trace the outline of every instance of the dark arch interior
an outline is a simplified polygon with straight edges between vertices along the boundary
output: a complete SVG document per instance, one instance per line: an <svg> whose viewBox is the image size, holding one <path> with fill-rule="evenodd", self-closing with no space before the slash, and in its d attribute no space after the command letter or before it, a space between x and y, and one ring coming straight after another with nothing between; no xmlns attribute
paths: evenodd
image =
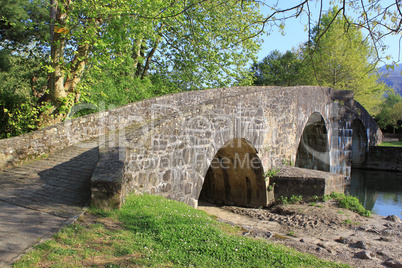
<svg viewBox="0 0 402 268"><path fill-rule="evenodd" d="M297 153L295 166L298 167L310 169L321 170L329 172L330 171L329 152L329 147L327 129L323 118L320 114L316 112L312 114L307 122L302 134Z"/></svg>
<svg viewBox="0 0 402 268"><path fill-rule="evenodd" d="M366 160L366 154L367 150L368 140L365 128L362 122L358 119L354 119L352 122L353 137L352 140L352 167L358 168L362 166L362 164L364 164Z"/></svg>
<svg viewBox="0 0 402 268"><path fill-rule="evenodd" d="M267 202L265 180L263 176L263 167L256 150L251 144L244 139L236 138L231 140L219 149L214 157L206 174L202 189L200 195L199 200L207 201L211 203L253 207L266 206Z"/></svg>

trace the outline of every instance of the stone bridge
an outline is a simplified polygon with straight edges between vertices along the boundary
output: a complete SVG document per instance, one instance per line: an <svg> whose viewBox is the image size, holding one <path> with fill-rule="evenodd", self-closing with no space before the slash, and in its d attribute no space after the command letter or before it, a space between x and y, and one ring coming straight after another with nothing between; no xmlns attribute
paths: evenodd
<svg viewBox="0 0 402 268"><path fill-rule="evenodd" d="M157 194L196 206L200 197L218 199L229 202L238 199L240 204L263 205L268 203L267 190L269 182L265 180L263 174L285 164L303 168L314 169L340 174L346 178L350 177L352 163L355 167L364 164L369 146L378 144L382 139L382 134L375 122L363 107L353 99L353 92L317 87L304 86L300 87L238 87L186 92L150 99L75 119L28 134L0 141L0 168L4 169L65 148L72 145L99 149L98 161L91 178L91 190L92 204L96 206L119 207L128 193L146 193Z"/></svg>

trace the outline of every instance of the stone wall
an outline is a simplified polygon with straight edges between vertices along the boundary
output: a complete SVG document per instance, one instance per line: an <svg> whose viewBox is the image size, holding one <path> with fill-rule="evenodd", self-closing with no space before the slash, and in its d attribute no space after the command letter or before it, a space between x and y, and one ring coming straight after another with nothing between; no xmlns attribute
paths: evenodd
<svg viewBox="0 0 402 268"><path fill-rule="evenodd" d="M149 99L130 104L120 107L84 116L76 119L68 120L62 123L38 130L30 133L7 139L0 140L0 170L12 166L34 159L42 155L49 154L66 147L84 141L99 137L107 133L123 129L130 126L143 124L154 118L161 116L158 112L158 108L163 107L163 111L169 113L176 112L184 107L204 103L220 97L234 95L240 92L251 92L264 90L269 87L235 87L228 88L186 92ZM101 138L100 143L105 142Z"/></svg>
<svg viewBox="0 0 402 268"><path fill-rule="evenodd" d="M286 197L289 198L293 196L302 196L304 201L310 201L312 197L317 196L319 197L330 194L333 192L339 192L343 193L348 182L346 181L344 176L327 172L306 169L294 167L285 167L287 166L281 168L280 172L270 180L270 184L273 185L274 190L273 190L275 199L278 200L282 197Z"/></svg>
<svg viewBox="0 0 402 268"><path fill-rule="evenodd" d="M381 143L382 143L383 138L383 134L381 130L375 121L367 111L361 104L356 101L354 101L353 109L349 110L350 116L352 119L356 118L360 120L363 124L367 132L367 135L369 146L376 146Z"/></svg>
<svg viewBox="0 0 402 268"><path fill-rule="evenodd" d="M400 141L402 141L402 134L398 134L384 133L384 138L393 139Z"/></svg>
<svg viewBox="0 0 402 268"><path fill-rule="evenodd" d="M364 167L366 169L382 170L393 171L402 171L402 147L390 147L374 146L370 146L368 160Z"/></svg>

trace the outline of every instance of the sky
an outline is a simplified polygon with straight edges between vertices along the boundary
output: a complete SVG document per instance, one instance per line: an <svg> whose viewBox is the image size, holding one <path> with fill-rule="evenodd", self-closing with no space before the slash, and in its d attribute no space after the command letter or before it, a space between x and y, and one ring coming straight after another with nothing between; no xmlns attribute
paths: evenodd
<svg viewBox="0 0 402 268"><path fill-rule="evenodd" d="M281 35L278 31L273 30L268 37L267 35L262 36L263 42L261 49L258 55L258 60L260 61L272 51L276 49L283 53L287 51L297 47L308 40L308 32L304 30L304 26L306 19L304 15L302 18L296 18L288 19L285 24L285 35ZM394 61L398 63L402 63L402 56L399 51L399 40L401 35L397 36L392 36L384 38L384 42L388 47L383 56L385 57L387 55L391 56L391 60L384 60L384 63L380 62L378 68L386 64L390 64ZM318 7L312 6L312 14L318 14ZM328 9L328 7L324 7L324 11ZM264 9L260 10L264 13Z"/></svg>

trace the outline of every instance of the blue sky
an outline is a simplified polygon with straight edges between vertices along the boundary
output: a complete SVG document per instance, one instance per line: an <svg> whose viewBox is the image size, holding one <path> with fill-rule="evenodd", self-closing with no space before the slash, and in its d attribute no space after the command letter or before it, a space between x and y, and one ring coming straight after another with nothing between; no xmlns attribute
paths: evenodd
<svg viewBox="0 0 402 268"><path fill-rule="evenodd" d="M264 42L262 46L261 50L258 55L258 60L260 61L272 51L276 49L283 53L296 47L300 44L306 42L308 39L308 32L303 30L306 19L305 15L300 17L286 20L285 25L285 35L281 35L278 31L273 30L268 36L266 35L262 36ZM379 67L385 64L392 64L392 61L399 62L400 63L402 59L398 61L399 53L399 39L401 35L397 36L390 36L384 39L384 43L389 47L382 56L390 55L392 59L391 61L384 61L384 63L379 63ZM312 6L312 14L318 14L317 7ZM324 10L328 9L328 7L324 7ZM262 10L263 14L264 12L263 8Z"/></svg>

